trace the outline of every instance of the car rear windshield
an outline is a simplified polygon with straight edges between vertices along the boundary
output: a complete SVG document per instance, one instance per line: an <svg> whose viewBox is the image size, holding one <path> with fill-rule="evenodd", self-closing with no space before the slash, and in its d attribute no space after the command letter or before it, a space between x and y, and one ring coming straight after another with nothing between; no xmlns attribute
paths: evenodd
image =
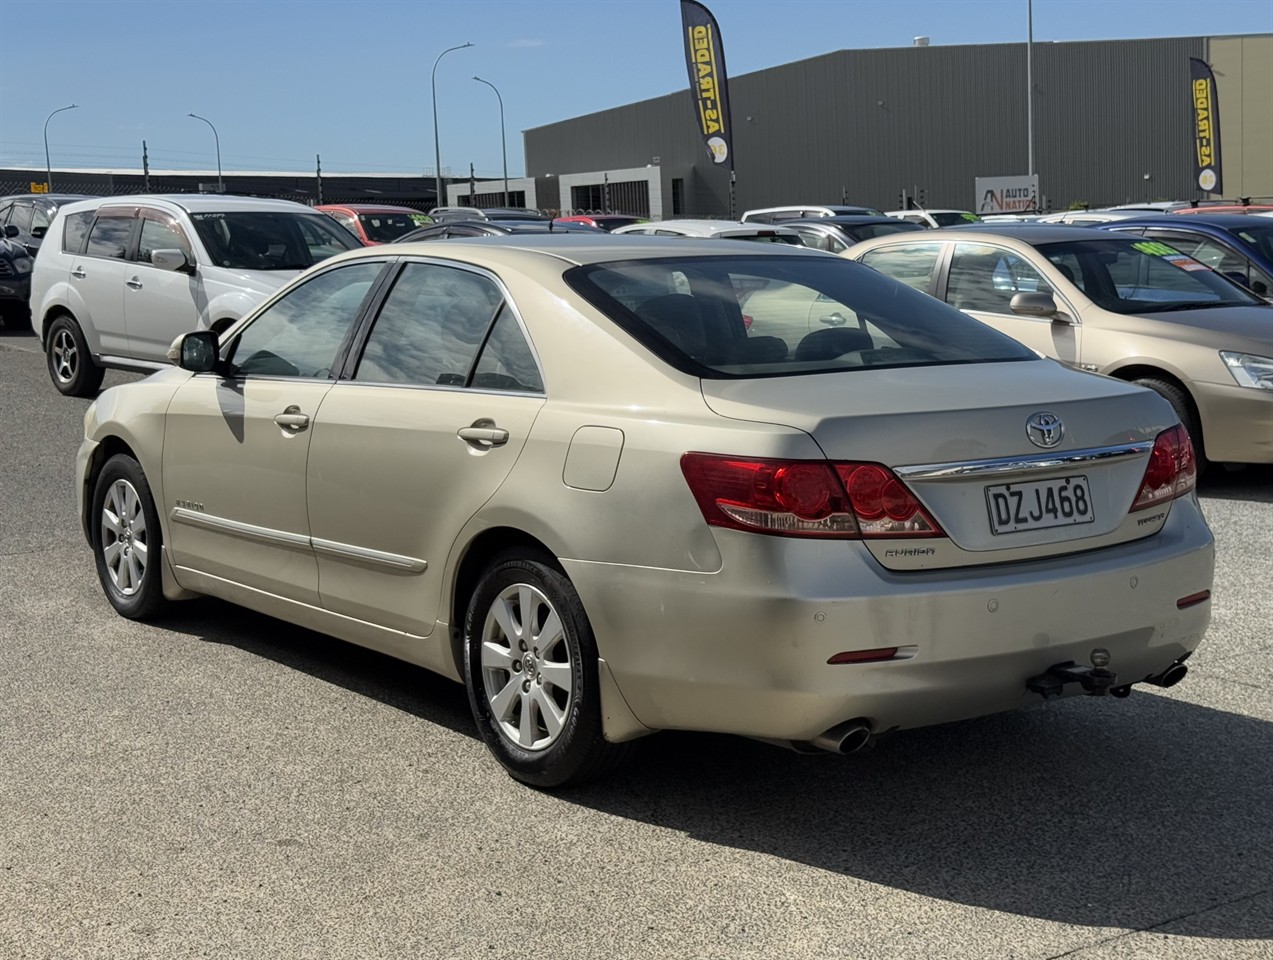
<svg viewBox="0 0 1273 960"><path fill-rule="evenodd" d="M939 227L951 226L960 224L981 222L981 218L969 212L955 211L948 211L944 212L933 212L929 214Z"/></svg>
<svg viewBox="0 0 1273 960"><path fill-rule="evenodd" d="M358 219L369 240L381 243L387 243L431 221L424 214L390 213L359 213Z"/></svg>
<svg viewBox="0 0 1273 960"><path fill-rule="evenodd" d="M1038 250L1097 305L1112 312L1127 314L1153 313L1238 305L1259 304L1263 301L1191 257L1158 239L1107 239L1038 244Z"/></svg>
<svg viewBox="0 0 1273 960"><path fill-rule="evenodd" d="M324 214L281 212L193 212L191 218L197 232L213 263L225 268L255 270L299 270L346 250L358 249L362 246L346 229Z"/></svg>
<svg viewBox="0 0 1273 960"><path fill-rule="evenodd" d="M773 254L634 260L578 266L565 273L567 284L668 363L694 375L712 378L747 378L928 365L1037 360L1039 355L961 312L858 263L824 255L789 256Z"/></svg>

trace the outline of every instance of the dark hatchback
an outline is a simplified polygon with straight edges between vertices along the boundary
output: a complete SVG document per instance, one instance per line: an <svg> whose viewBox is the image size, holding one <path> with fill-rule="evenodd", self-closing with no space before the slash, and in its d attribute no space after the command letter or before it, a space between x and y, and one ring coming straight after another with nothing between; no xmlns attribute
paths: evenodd
<svg viewBox="0 0 1273 960"><path fill-rule="evenodd" d="M64 204L92 198L88 195L66 194L21 194L0 197L0 231L23 246L31 256L35 255L58 208ZM15 228L14 233L9 231L9 227Z"/></svg>

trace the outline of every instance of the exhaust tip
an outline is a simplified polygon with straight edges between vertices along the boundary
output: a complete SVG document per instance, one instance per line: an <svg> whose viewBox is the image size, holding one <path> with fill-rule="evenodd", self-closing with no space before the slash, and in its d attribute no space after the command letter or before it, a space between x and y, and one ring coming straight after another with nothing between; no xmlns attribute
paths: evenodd
<svg viewBox="0 0 1273 960"><path fill-rule="evenodd" d="M1180 682L1188 672L1188 668L1182 663L1174 664L1161 674L1155 677L1151 677L1147 682L1162 688L1169 688Z"/></svg>
<svg viewBox="0 0 1273 960"><path fill-rule="evenodd" d="M831 728L811 741L812 745L822 750L843 755L855 752L867 745L871 738L871 726L866 720L851 720Z"/></svg>

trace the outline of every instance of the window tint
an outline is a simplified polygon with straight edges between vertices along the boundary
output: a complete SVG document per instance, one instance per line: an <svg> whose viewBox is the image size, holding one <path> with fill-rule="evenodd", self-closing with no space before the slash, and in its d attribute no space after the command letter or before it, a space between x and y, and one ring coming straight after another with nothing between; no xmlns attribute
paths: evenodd
<svg viewBox="0 0 1273 960"><path fill-rule="evenodd" d="M200 212L191 214L191 220L213 263L231 269L269 270L300 270L342 251L361 248L358 240L324 214L283 211Z"/></svg>
<svg viewBox="0 0 1273 960"><path fill-rule="evenodd" d="M463 386L468 382L475 358L503 296L492 280L469 271L433 264L407 263L386 300L368 339L354 380L389 383Z"/></svg>
<svg viewBox="0 0 1273 960"><path fill-rule="evenodd" d="M359 262L324 272L291 291L259 314L242 332L231 347L230 358L237 376L253 375L314 378L332 378L336 355L369 290L384 266L378 262Z"/></svg>
<svg viewBox="0 0 1273 960"><path fill-rule="evenodd" d="M544 386L530 347L520 326L506 305L500 313L479 358L471 385L476 388L542 393Z"/></svg>
<svg viewBox="0 0 1273 960"><path fill-rule="evenodd" d="M18 202L14 204L9 223L17 227L24 232L29 233L32 224L33 212L31 203Z"/></svg>
<svg viewBox="0 0 1273 960"><path fill-rule="evenodd" d="M790 256L679 257L597 264L572 268L564 276L571 287L657 355L678 368L698 376L739 377L798 375L878 367L1037 359L1037 355L1007 337L937 301L857 263L811 254ZM673 279L684 276L684 286Z"/></svg>
<svg viewBox="0 0 1273 960"><path fill-rule="evenodd" d="M950 269L946 300L958 309L963 310L1010 314L1010 302L1015 293L1024 292L1053 294L1052 288L1036 269L1014 253L987 245L960 243L955 245Z"/></svg>
<svg viewBox="0 0 1273 960"><path fill-rule="evenodd" d="M106 216L97 218L90 231L85 251L86 255L116 259L124 259L135 220L131 217Z"/></svg>
<svg viewBox="0 0 1273 960"><path fill-rule="evenodd" d="M149 218L143 220L139 244L138 259L142 262L151 263L153 251L164 249L180 249L186 256L188 260L192 260L190 246L182 231L172 224Z"/></svg>
<svg viewBox="0 0 1273 960"><path fill-rule="evenodd" d="M942 248L940 242L884 247L869 251L860 258L861 262L886 275L922 292L929 292Z"/></svg>
<svg viewBox="0 0 1273 960"><path fill-rule="evenodd" d="M94 214L91 210L85 212L72 214L65 217L62 242L62 249L64 253L77 254L81 252L86 234L93 221Z"/></svg>

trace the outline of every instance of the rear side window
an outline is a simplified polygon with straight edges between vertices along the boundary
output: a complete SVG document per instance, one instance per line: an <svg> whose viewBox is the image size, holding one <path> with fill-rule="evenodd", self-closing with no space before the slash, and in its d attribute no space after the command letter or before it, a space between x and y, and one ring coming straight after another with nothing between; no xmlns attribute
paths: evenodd
<svg viewBox="0 0 1273 960"><path fill-rule="evenodd" d="M62 249L64 253L77 254L82 252L85 238L93 221L94 215L92 211L71 214L65 217L62 241Z"/></svg>
<svg viewBox="0 0 1273 960"><path fill-rule="evenodd" d="M564 275L565 282L653 352L681 370L700 376L718 378L796 375L867 368L1038 359L1036 354L978 321L862 265L841 259L812 254L803 256L680 257L598 264L573 268Z"/></svg>
<svg viewBox="0 0 1273 960"><path fill-rule="evenodd" d="M942 243L918 243L903 245L882 247L867 252L859 258L861 262L874 269L921 292L927 292L931 287L942 249Z"/></svg>
<svg viewBox="0 0 1273 960"><path fill-rule="evenodd" d="M91 256L115 259L125 258L129 241L135 221L133 217L101 216L96 219L89 232L85 254Z"/></svg>

